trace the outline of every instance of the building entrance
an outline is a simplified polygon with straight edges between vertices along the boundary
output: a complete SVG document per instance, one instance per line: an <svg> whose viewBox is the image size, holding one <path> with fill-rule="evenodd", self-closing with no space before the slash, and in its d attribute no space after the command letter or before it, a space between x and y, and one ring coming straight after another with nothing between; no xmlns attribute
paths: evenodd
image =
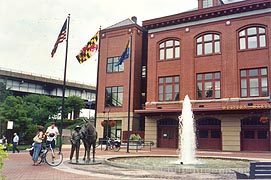
<svg viewBox="0 0 271 180"><path fill-rule="evenodd" d="M170 119L164 119L158 121L158 142L158 147L161 148L178 148L178 120Z"/></svg>
<svg viewBox="0 0 271 180"><path fill-rule="evenodd" d="M269 151L270 149L270 139L269 134L270 136L269 127L269 122L267 117L265 122L260 119L265 117L247 117L249 118L242 119L241 122L241 150L244 151Z"/></svg>
<svg viewBox="0 0 271 180"><path fill-rule="evenodd" d="M197 137L198 149L211 150L222 150L221 128L221 121L217 119L213 118L206 118L198 120L197 120L196 124L197 130Z"/></svg>

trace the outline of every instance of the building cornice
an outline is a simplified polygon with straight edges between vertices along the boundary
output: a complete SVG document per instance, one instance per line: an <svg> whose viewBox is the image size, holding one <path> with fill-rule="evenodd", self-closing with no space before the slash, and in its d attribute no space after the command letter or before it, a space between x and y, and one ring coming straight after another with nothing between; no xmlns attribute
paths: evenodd
<svg viewBox="0 0 271 180"><path fill-rule="evenodd" d="M233 15L245 13L254 11L267 9L271 8L271 0L246 0L248 1L243 1L236 3L226 4L209 8L206 8L182 13L163 17L149 20L143 21L143 27L149 31L161 28L165 28L171 26L175 26L183 24L194 23L205 20L221 17L227 17L231 15Z"/></svg>

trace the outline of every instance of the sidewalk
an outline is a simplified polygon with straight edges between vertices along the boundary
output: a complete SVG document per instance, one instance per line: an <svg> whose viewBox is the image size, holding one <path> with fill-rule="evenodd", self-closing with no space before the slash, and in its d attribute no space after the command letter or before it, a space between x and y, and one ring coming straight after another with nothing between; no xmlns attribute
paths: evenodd
<svg viewBox="0 0 271 180"><path fill-rule="evenodd" d="M69 147L63 147L64 163L57 167L51 167L45 164L38 166L32 166L31 158L27 150L16 154L9 153L8 158L4 160L4 166L0 175L6 176L6 180L82 180L86 180L90 179L93 180L116 179L186 179L235 179L235 174L218 174L206 173L204 174L186 173L165 172L149 170L126 169L105 165L107 164L93 165L74 165L68 163L68 157L70 153ZM96 150L96 159L101 160L109 157L124 156L134 156L143 155L147 156L156 155L177 155L176 150L172 149L159 149L155 148L151 151L147 150L142 150L137 152L131 149L129 154L124 147L119 152L107 151L101 151L98 147ZM237 152L218 152L200 151L196 153L199 156L233 158L241 158L253 160L270 160L271 156L270 152L257 153ZM84 148L81 148L80 154L82 157Z"/></svg>

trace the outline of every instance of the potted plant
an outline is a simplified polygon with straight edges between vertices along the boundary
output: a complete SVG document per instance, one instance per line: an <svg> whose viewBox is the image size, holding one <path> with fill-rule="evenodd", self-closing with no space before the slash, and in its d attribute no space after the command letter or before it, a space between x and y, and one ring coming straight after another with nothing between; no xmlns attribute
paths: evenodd
<svg viewBox="0 0 271 180"><path fill-rule="evenodd" d="M116 126L117 122L116 124L116 121L109 121L109 126L112 127Z"/></svg>
<svg viewBox="0 0 271 180"><path fill-rule="evenodd" d="M269 119L267 118L269 117L260 117L259 121L264 124L265 123L267 123Z"/></svg>
<svg viewBox="0 0 271 180"><path fill-rule="evenodd" d="M102 121L101 124L104 128L107 124L107 122L106 121Z"/></svg>

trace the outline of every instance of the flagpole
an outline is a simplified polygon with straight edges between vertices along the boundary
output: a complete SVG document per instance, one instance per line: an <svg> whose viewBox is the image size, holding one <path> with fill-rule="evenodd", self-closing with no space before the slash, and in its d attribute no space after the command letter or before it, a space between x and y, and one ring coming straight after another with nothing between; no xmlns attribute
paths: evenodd
<svg viewBox="0 0 271 180"><path fill-rule="evenodd" d="M99 31L99 35L98 39L99 37L98 53L97 68L97 73L96 82L96 86L95 101L96 101L95 104L95 109L94 122L94 126L96 129L97 117L97 111L98 107L97 109L98 101L98 94L99 80L98 76L99 78L99 68L100 52L101 36L101 27L100 25Z"/></svg>
<svg viewBox="0 0 271 180"><path fill-rule="evenodd" d="M131 99L130 101L131 97L131 79L132 63L132 32L130 35L130 60L129 75L129 79L128 94L128 117L127 134L128 138L127 143L127 153L129 153L130 137L130 105Z"/></svg>
<svg viewBox="0 0 271 180"><path fill-rule="evenodd" d="M65 97L66 81L66 75L67 63L68 47L69 31L70 18L70 14L68 14L68 21L67 30L66 47L65 61L64 72L63 85L62 92L62 106L61 115L60 132L60 142L59 151L63 150L62 149L62 133L63 127L64 111L64 103Z"/></svg>

